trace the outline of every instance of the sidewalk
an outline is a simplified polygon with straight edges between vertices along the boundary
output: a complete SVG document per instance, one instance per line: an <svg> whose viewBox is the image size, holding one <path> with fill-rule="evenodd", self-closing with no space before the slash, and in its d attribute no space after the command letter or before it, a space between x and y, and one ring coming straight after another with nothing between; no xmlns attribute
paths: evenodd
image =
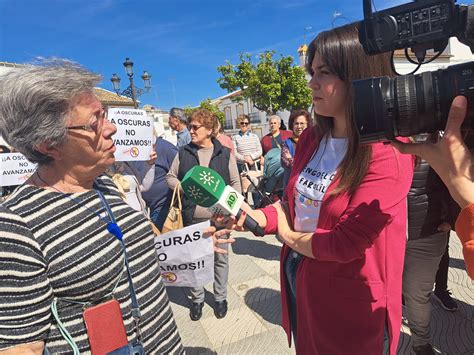
<svg viewBox="0 0 474 355"><path fill-rule="evenodd" d="M189 319L189 302L183 289L167 287L174 314L187 354L294 354L294 348L288 348L286 335L280 326L279 259L280 242L271 234L263 238L257 238L249 233L235 233L236 241L232 246L229 254L230 266L228 293L229 312L224 319L217 320L213 313L213 296L207 290L202 320L194 322ZM474 354L474 288L465 271L459 239L453 234L450 240L450 255L449 286L458 302L459 311L453 313L443 310L437 303L433 302L432 321L432 331L433 345L443 354ZM402 327L398 354L410 354L411 346L409 328L404 323ZM207 289L212 291L212 284Z"/></svg>

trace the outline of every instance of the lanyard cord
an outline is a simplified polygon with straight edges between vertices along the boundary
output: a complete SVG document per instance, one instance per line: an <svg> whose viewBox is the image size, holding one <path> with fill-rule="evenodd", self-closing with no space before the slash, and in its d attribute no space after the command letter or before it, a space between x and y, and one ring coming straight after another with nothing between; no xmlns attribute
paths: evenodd
<svg viewBox="0 0 474 355"><path fill-rule="evenodd" d="M118 239L114 233L110 232L109 225L112 221L116 225L114 217L102 193L97 188L95 190L101 200L102 204L109 216L113 217L109 220L104 218L96 211L86 206L83 202L78 199L71 196L48 184L40 175L38 171L35 172L38 177L38 179L48 186L60 193L64 196L68 198L73 202L81 206L97 216L100 220L107 224L107 230L112 234ZM86 302L82 302L64 298L61 298L61 300L71 303L83 305L83 309L92 304L97 301ZM116 289L122 277L124 271L122 266L122 272L120 276L114 286L111 292L100 298L106 298L112 296ZM125 256L124 261L124 266L126 266L128 272L128 266L127 259ZM120 241L125 253L125 248L123 242L120 237L119 241ZM96 185L94 182L94 188ZM115 227L118 228L118 226Z"/></svg>
<svg viewBox="0 0 474 355"><path fill-rule="evenodd" d="M136 334L139 341L141 337L140 324L141 311L140 311L136 294L132 279L129 265L128 261L128 257L123 239L123 234L120 228L117 224L114 216L109 205L106 200L102 192L98 190L96 190L99 197L108 214L109 214L110 222L107 223L107 230L116 237L117 240L119 240L122 246L127 272L127 276L129 284L132 307L131 311L135 324Z"/></svg>

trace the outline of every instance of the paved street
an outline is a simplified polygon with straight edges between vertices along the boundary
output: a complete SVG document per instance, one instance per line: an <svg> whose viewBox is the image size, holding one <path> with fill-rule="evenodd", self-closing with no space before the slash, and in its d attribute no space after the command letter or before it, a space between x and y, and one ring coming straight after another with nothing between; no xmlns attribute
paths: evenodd
<svg viewBox="0 0 474 355"><path fill-rule="evenodd" d="M256 238L248 233L236 233L237 241L232 245L230 255L230 270L228 290L229 312L224 319L217 320L212 312L213 298L211 292L206 292L206 299L201 320L195 323L189 319L188 300L183 289L168 287L168 293L172 302L172 306L187 354L294 354L294 349L288 348L285 335L280 325L279 268L279 258L280 244L274 236L267 236L263 238ZM453 234L450 242L451 260L449 274L449 286L458 302L460 308L458 312L447 312L434 302L432 316L432 332L433 344L440 354L474 354L474 288L465 271L458 237ZM402 327L398 354L411 354L410 332L405 323ZM206 288L212 291L212 284Z"/></svg>

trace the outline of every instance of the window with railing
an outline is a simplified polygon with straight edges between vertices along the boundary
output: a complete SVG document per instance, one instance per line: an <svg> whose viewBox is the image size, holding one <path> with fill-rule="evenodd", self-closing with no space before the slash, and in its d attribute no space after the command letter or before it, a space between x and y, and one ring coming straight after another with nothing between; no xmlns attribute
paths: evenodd
<svg viewBox="0 0 474 355"><path fill-rule="evenodd" d="M236 107L237 111L237 117L244 114L244 107L243 103L239 103L239 105L238 103Z"/></svg>
<svg viewBox="0 0 474 355"><path fill-rule="evenodd" d="M262 121L262 115L265 116L265 113L259 112L251 112L253 113L249 113L250 121L252 123L256 124L260 124Z"/></svg>
<svg viewBox="0 0 474 355"><path fill-rule="evenodd" d="M225 121L224 128L225 129L231 129L233 128L232 119L231 108L232 107L228 106L224 108Z"/></svg>

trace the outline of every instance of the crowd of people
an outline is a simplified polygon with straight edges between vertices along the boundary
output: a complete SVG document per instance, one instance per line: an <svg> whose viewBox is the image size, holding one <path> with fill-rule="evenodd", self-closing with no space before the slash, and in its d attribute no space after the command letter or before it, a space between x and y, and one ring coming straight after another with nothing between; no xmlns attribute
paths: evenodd
<svg viewBox="0 0 474 355"><path fill-rule="evenodd" d="M270 132L260 139L252 130L250 116L241 114L236 121L240 132L229 138L214 113L204 109L195 110L188 118L180 107L169 110L169 127L177 132L176 146L157 136L149 160L142 162L115 162L113 138L117 128L107 119L107 111L92 92L100 77L69 61L56 60L5 74L0 78L0 133L10 145L39 167L24 184L13 190L0 206L0 304L0 354L80 353L93 351L97 345L90 335L93 323L87 324L85 309L99 317L114 317L113 329L122 328L126 339L118 344L122 354L184 353L161 275L152 238L162 230L170 205L172 192L190 169L197 165L214 168L234 190L241 191L248 171L262 171L262 191L254 190L239 220L215 216L183 195L182 215L184 227L211 219L213 225L205 233L214 240L214 314L218 319L227 315L228 247L232 230L241 230L245 216L250 215L269 234L277 234L283 242L280 269L282 325L299 354L396 354L402 318L402 301L406 306L415 354L434 354L430 341L430 296L432 291L445 308L454 311L458 308L447 288L448 246L449 231L455 229L463 244L468 275L474 278L474 213L473 158L459 131L468 106L464 97L455 98L444 135L419 136L417 143L401 137L391 145L382 143L361 144L353 119L351 81L370 77L393 76L389 54L366 56L359 42L357 23L319 33L307 50L314 115L302 108L290 113L289 130L281 129L282 119L275 115L269 117ZM190 319L196 321L202 317L205 289L201 287L190 289ZM259 204L263 194L274 195L270 204ZM114 312L104 306L117 305Z"/></svg>

